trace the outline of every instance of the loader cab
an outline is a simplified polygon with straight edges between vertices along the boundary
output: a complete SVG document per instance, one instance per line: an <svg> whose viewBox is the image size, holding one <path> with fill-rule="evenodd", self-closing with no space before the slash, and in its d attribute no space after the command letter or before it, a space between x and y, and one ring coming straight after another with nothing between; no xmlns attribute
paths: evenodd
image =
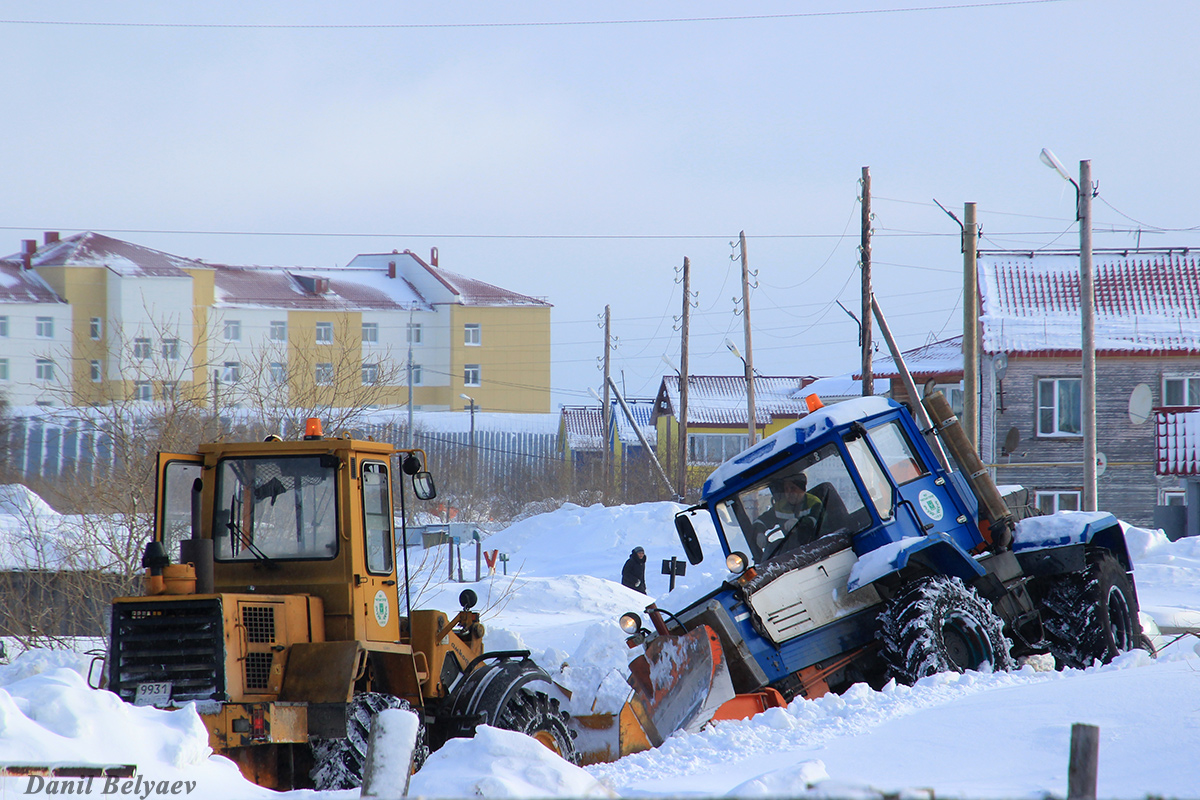
<svg viewBox="0 0 1200 800"><path fill-rule="evenodd" d="M195 455L160 454L155 533L172 561L181 559L184 541L193 537L211 540L213 589L216 593L303 594L322 600L326 639L397 642L408 636L402 625L406 614L403 575L397 573L395 515L402 477L412 476L414 493L425 500L434 495L432 479L419 463L424 453L399 451L387 443L320 436L289 442L273 437L263 443L205 443Z"/></svg>
<svg viewBox="0 0 1200 800"><path fill-rule="evenodd" d="M824 537L842 536L860 555L902 538L947 532L969 552L983 542L977 529L966 521L975 518L973 499L943 470L906 410L895 402L879 398L862 398L820 408L720 466L705 484L703 505L711 512L725 556L740 552L756 565L785 556L791 551ZM685 512L676 521L689 560L698 564L699 546ZM805 499L796 501L796 478L804 487ZM790 499L781 494L788 483Z"/></svg>

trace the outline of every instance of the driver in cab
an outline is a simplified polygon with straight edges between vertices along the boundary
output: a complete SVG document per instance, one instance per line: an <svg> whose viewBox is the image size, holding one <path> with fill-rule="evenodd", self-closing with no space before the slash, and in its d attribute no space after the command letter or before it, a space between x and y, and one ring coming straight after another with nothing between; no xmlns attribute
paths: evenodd
<svg viewBox="0 0 1200 800"><path fill-rule="evenodd" d="M802 546L816 539L818 524L823 509L821 501L814 495L807 493L807 477L803 472L788 475L772 481L769 486L772 497L771 507L754 521L757 543L762 551L764 560L780 552Z"/></svg>

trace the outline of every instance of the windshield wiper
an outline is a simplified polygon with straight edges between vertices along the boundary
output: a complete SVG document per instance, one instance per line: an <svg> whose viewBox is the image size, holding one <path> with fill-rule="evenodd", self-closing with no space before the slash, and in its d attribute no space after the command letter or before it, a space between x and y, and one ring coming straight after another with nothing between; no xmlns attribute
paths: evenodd
<svg viewBox="0 0 1200 800"><path fill-rule="evenodd" d="M236 536L239 543L252 553L258 562L270 569L278 569L279 565L262 551L249 537L245 535L239 523L235 521L242 505L235 491L230 504L231 511L230 520L226 525L232 536Z"/></svg>

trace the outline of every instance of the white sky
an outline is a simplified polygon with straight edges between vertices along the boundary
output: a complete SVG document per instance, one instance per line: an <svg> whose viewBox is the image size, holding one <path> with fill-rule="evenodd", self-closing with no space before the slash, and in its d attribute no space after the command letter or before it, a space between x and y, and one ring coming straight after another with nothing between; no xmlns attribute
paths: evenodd
<svg viewBox="0 0 1200 800"><path fill-rule="evenodd" d="M978 201L987 247L1075 247L1074 190L1036 159L1049 146L1073 173L1089 157L1101 193L1095 204L1096 246L1133 247L1138 227L1103 201L1151 229L1200 226L1194 146L1200 78L1191 55L1200 7L1189 3L1074 0L931 11L613 25L319 29L30 25L11 20L236 25L386 25L587 21L814 13L915 7L907 1L480 3L95 3L16 0L0 14L0 93L6 112L0 222L11 252L43 230L96 230L180 255L230 263L345 265L356 253L439 247L443 267L553 302L553 404L591 402L586 387L599 385L597 317L609 303L619 341L612 368L631 396L652 394L680 347L672 322L682 303L674 269L689 255L699 304L693 317L692 372L734 375L742 366L722 345L727 334L742 348L741 325L730 298L741 291L729 244L744 228L759 286L751 300L756 368L763 374L838 374L858 365L855 325L833 302L858 310L859 175L871 166L876 232L873 248L877 294L905 348L961 332L961 261L957 225L930 202L934 197L961 216L963 201ZM1200 233L1143 233L1143 245L1198 245ZM152 231L368 233L374 236L195 235Z"/></svg>

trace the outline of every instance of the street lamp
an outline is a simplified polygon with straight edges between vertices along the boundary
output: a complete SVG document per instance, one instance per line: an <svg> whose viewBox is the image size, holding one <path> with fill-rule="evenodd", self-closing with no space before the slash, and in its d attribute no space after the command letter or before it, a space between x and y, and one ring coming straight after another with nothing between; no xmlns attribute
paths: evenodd
<svg viewBox="0 0 1200 800"><path fill-rule="evenodd" d="M1075 181L1050 150L1042 149L1039 159L1075 187L1077 198L1077 216L1080 232L1080 289L1082 376L1082 405L1083 463L1084 469L1082 510L1094 512L1097 508L1097 471L1095 392L1095 303L1092 242L1091 202L1094 193L1092 184L1090 160L1081 160L1079 180Z"/></svg>
<svg viewBox="0 0 1200 800"><path fill-rule="evenodd" d="M469 441L471 453L470 468L470 482L473 486L475 478L476 455L475 444L475 412L478 407L474 399L470 396L464 393L460 393L460 398L467 400L469 402L470 420L470 436Z"/></svg>
<svg viewBox="0 0 1200 800"><path fill-rule="evenodd" d="M753 367L747 358L743 357L734 343L727 337L724 344L730 352L742 362L744 366L747 391L748 437L748 447L756 443L756 420L755 397L753 381L754 377Z"/></svg>

